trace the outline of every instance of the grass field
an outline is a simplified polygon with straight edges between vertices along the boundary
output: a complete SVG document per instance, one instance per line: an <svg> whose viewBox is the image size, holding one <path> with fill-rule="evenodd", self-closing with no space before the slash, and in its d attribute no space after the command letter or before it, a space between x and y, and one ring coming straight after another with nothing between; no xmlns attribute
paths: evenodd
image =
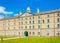
<svg viewBox="0 0 60 43"><path fill-rule="evenodd" d="M60 43L60 37L24 37L26 38L21 38L8 40L0 41L0 43Z"/></svg>
<svg viewBox="0 0 60 43"><path fill-rule="evenodd" d="M11 38L15 36L13 36L0 36L0 38Z"/></svg>

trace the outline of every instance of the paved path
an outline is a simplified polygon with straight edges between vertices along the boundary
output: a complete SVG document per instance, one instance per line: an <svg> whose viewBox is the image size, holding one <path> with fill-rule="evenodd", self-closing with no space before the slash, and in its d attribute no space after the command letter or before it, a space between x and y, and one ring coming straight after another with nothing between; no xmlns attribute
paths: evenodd
<svg viewBox="0 0 60 43"><path fill-rule="evenodd" d="M13 38L3 38L3 40L8 40L13 39L24 38L22 37L15 37ZM1 41L1 37L0 39Z"/></svg>

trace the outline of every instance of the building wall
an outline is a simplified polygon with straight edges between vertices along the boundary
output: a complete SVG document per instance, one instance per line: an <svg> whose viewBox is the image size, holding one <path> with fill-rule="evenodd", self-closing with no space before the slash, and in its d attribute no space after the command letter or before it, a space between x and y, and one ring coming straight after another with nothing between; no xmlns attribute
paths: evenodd
<svg viewBox="0 0 60 43"><path fill-rule="evenodd" d="M60 22L57 22L57 18L60 18L60 16L57 16L58 13L55 12L55 13L52 13L52 12L51 13L36 14L36 15L31 15L31 16L16 17L18 18L6 19L6 20L0 20L0 35L9 35L10 36L11 35L11 36L24 36L24 33L26 31L28 32L28 36L60 36L60 28L57 28L57 24L60 24ZM59 32L59 35L56 34ZM48 20L48 19L50 19ZM40 20L40 21L39 20ZM39 21L39 22L38 22ZM44 22L43 22L44 21ZM39 22L40 22L40 23ZM39 27L38 27L39 26Z"/></svg>

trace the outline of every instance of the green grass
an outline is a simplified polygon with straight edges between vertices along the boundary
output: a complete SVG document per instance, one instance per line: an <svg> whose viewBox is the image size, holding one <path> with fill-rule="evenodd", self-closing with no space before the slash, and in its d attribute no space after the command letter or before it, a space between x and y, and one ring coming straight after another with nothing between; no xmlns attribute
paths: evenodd
<svg viewBox="0 0 60 43"><path fill-rule="evenodd" d="M0 36L0 38L11 38L15 36L13 36Z"/></svg>
<svg viewBox="0 0 60 43"><path fill-rule="evenodd" d="M24 37L26 38L21 38L8 40L0 41L0 43L60 43L60 37Z"/></svg>

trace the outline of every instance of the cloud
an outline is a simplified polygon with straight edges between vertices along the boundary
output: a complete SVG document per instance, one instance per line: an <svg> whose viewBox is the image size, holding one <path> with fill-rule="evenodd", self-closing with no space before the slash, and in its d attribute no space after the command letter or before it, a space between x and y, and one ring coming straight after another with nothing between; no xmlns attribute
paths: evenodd
<svg viewBox="0 0 60 43"><path fill-rule="evenodd" d="M14 16L18 16L18 14L14 14Z"/></svg>
<svg viewBox="0 0 60 43"><path fill-rule="evenodd" d="M0 13L7 14L13 14L13 12L11 12L5 11L6 8L2 6L0 6Z"/></svg>

